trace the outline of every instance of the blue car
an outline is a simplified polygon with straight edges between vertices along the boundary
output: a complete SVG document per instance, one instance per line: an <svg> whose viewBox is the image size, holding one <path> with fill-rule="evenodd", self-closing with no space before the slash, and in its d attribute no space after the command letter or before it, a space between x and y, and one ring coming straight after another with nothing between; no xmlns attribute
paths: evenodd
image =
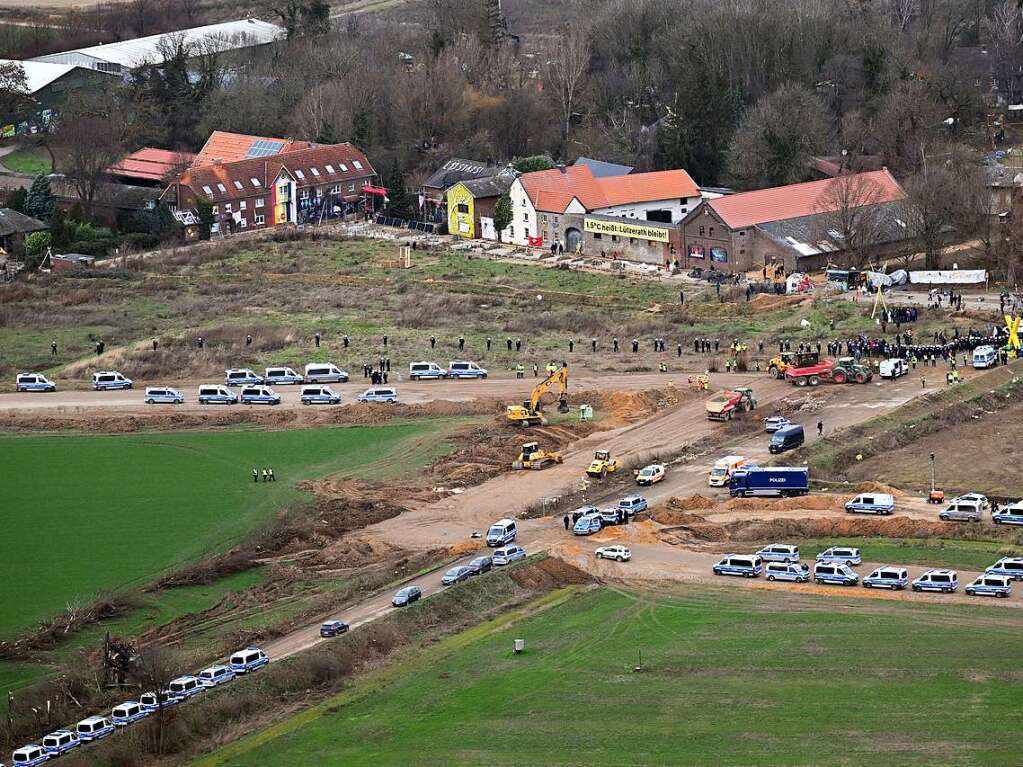
<svg viewBox="0 0 1023 767"><path fill-rule="evenodd" d="M1007 598L1011 593L1011 580L1008 576L996 575L985 573L977 578L965 587L964 591L967 595L990 596L1001 598Z"/></svg>
<svg viewBox="0 0 1023 767"><path fill-rule="evenodd" d="M958 574L956 570L938 569L931 569L912 581L912 590L916 592L929 591L937 591L943 593L954 593L958 587Z"/></svg>
<svg viewBox="0 0 1023 767"><path fill-rule="evenodd" d="M201 404L221 404L232 405L238 403L238 395L224 385L218 384L204 384L199 386L198 395L198 402Z"/></svg>
<svg viewBox="0 0 1023 767"><path fill-rule="evenodd" d="M819 583L849 586L855 586L859 579L858 575L846 564L835 562L818 561L815 565L814 570L814 580Z"/></svg>
<svg viewBox="0 0 1023 767"><path fill-rule="evenodd" d="M631 516L648 509L648 502L644 497L637 495L633 495L621 499L618 504L618 508L622 510Z"/></svg>
<svg viewBox="0 0 1023 767"><path fill-rule="evenodd" d="M876 569L863 579L862 584L864 588L888 588L894 590L904 590L909 584L908 572L903 568L886 566Z"/></svg>
<svg viewBox="0 0 1023 767"><path fill-rule="evenodd" d="M56 385L47 379L44 375L37 373L22 373L17 375L16 380L16 391L21 392L51 392L56 391Z"/></svg>
<svg viewBox="0 0 1023 767"><path fill-rule="evenodd" d="M231 657L229 663L230 667L237 674L244 674L258 669L268 664L269 660L268 656L259 648L249 647L235 653Z"/></svg>
<svg viewBox="0 0 1023 767"><path fill-rule="evenodd" d="M321 638L332 638L348 632L350 628L348 624L343 621L337 620L332 620L322 623L319 631Z"/></svg>
<svg viewBox="0 0 1023 767"><path fill-rule="evenodd" d="M303 386L301 394L301 402L306 405L321 404L335 405L341 403L341 395L332 390L329 386L323 385L313 385L309 386Z"/></svg>
<svg viewBox="0 0 1023 767"><path fill-rule="evenodd" d="M31 744L15 750L12 754L12 764L18 767L30 767L44 763L50 759L51 755L42 747L36 744Z"/></svg>
<svg viewBox="0 0 1023 767"><path fill-rule="evenodd" d="M42 746L51 757L58 756L79 746L80 742L74 732L64 729L50 733L42 739Z"/></svg>
<svg viewBox="0 0 1023 767"><path fill-rule="evenodd" d="M242 389L240 394L239 401L243 404L255 404L278 405L281 403L281 396L268 386L247 386Z"/></svg>
<svg viewBox="0 0 1023 767"><path fill-rule="evenodd" d="M178 390L168 387L149 387L145 390L144 401L148 404L182 404L184 401L184 397Z"/></svg>
<svg viewBox="0 0 1023 767"><path fill-rule="evenodd" d="M93 374L93 386L96 391L132 389L133 381L124 376L120 372L114 371L100 371Z"/></svg>
<svg viewBox="0 0 1023 767"><path fill-rule="evenodd" d="M755 578L763 573L763 559L758 555L728 554L712 567L713 574L721 576L725 575Z"/></svg>

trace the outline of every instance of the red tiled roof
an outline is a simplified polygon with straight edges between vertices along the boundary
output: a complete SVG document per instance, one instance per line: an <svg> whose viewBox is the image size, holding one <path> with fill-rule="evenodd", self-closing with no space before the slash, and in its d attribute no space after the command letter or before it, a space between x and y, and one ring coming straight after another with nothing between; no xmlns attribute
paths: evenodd
<svg viewBox="0 0 1023 767"><path fill-rule="evenodd" d="M773 221L783 220L832 211L839 207L837 200L829 200L828 193L830 185L840 182L836 178L733 194L706 201L730 228L735 229ZM890 202L903 199L906 195L897 182L886 169L848 176L862 180L869 190L870 203Z"/></svg>
<svg viewBox="0 0 1023 767"><path fill-rule="evenodd" d="M214 202L258 195L267 192L282 170L286 169L294 176L299 187L325 184L335 181L346 181L369 178L376 173L366 156L351 143L343 143L293 151L288 153L233 162L192 167L180 175L179 183L192 189L194 194ZM255 178L260 182L258 186L251 181Z"/></svg>
<svg viewBox="0 0 1023 767"><path fill-rule="evenodd" d="M215 162L228 163L249 159L248 154L256 142L275 142L281 144L280 150L269 156L315 147L314 143L306 141L298 141L290 139L254 136L214 130L196 157L193 164L197 166L211 164Z"/></svg>
<svg viewBox="0 0 1023 767"><path fill-rule="evenodd" d="M609 206L613 206L652 201L698 197L700 193L697 185L684 169L670 170L597 178L597 183L604 194Z"/></svg>
<svg viewBox="0 0 1023 767"><path fill-rule="evenodd" d="M173 177L183 169L188 167L195 158L194 154L186 152L174 152L167 150L146 147L134 152L107 168L107 173L123 177L156 181L166 181Z"/></svg>

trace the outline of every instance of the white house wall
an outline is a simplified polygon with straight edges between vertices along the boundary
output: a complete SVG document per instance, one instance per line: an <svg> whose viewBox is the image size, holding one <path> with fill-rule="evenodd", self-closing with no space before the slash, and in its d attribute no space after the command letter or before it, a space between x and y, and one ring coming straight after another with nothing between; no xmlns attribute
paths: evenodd
<svg viewBox="0 0 1023 767"><path fill-rule="evenodd" d="M684 202L679 198L621 205L592 210L592 213L645 221L647 211L669 210L671 214L671 223L678 223L698 204L701 199L698 195L694 197L685 198Z"/></svg>
<svg viewBox="0 0 1023 767"><path fill-rule="evenodd" d="M507 241L515 244L524 246L528 245L528 238L537 236L538 219L536 211L520 181L516 179L509 191L509 196L511 201L513 213L512 222L507 230L508 234Z"/></svg>

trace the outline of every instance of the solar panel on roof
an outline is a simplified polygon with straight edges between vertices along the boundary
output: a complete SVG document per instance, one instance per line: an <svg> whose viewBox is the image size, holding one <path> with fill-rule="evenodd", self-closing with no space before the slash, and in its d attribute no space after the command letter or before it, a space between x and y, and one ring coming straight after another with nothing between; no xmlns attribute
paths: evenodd
<svg viewBox="0 0 1023 767"><path fill-rule="evenodd" d="M271 156L280 153L286 142L261 139L254 142L245 155L246 158L251 158Z"/></svg>

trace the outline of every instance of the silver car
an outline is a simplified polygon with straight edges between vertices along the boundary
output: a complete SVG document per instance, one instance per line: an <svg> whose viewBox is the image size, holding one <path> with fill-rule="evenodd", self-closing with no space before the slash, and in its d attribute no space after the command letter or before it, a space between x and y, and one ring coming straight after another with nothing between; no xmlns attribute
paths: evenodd
<svg viewBox="0 0 1023 767"><path fill-rule="evenodd" d="M442 578L442 585L453 585L467 580L473 573L473 569L468 566L457 566L448 570Z"/></svg>
<svg viewBox="0 0 1023 767"><path fill-rule="evenodd" d="M979 500L971 499L957 498L948 504L948 506L939 513L939 519L943 521L957 521L980 522L982 517L983 505Z"/></svg>

